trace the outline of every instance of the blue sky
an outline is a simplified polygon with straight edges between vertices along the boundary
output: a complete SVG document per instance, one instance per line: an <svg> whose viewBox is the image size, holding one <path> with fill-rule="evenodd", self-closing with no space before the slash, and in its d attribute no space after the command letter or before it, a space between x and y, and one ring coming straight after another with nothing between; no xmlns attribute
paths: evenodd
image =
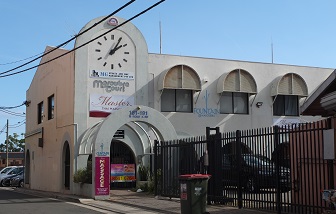
<svg viewBox="0 0 336 214"><path fill-rule="evenodd" d="M336 49L336 29L334 13L336 6L336 0L278 0L237 0L233 1L225 0L167 0L157 7L137 18L133 22L143 34L147 42L150 53L160 53L160 35L159 24L161 20L162 44L162 53L177 55L272 63L271 45L273 42L273 63L330 68L336 68L336 57L334 53ZM56 46L71 38L88 22L94 18L110 14L128 1L124 0L86 0L76 1L62 0L54 1L36 0L32 1L12 0L0 0L0 73L20 65L26 61L11 64L7 64L30 57L43 52L46 46ZM36 68L21 74L0 78L0 107L7 106L16 106L22 104ZM130 18L158 1L159 0L138 0L130 6L116 15L126 19ZM0 111L0 132L5 125L7 118L11 127L17 127L24 118L7 114ZM16 128L9 128L9 134L16 133L20 134L25 132L24 124ZM25 107L10 110L19 113L25 112ZM37 65L40 59L29 65L15 71ZM4 142L6 136L4 132L0 134L0 143ZM64 47L69 50L73 48L73 42Z"/></svg>

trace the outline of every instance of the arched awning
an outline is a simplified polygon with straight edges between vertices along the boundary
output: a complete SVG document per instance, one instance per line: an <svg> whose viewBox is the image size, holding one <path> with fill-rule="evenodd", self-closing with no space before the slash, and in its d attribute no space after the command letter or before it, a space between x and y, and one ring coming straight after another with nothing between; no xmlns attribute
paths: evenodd
<svg viewBox="0 0 336 214"><path fill-rule="evenodd" d="M170 122L166 117L156 110L146 106L131 106L117 111L112 113L104 120L99 122L91 127L85 131L78 141L78 154L81 155L87 154L92 154L95 145L97 140L101 143L108 143L112 140L114 135L122 125L126 125L129 123L133 123L140 127L142 125L138 123L148 124L154 131L157 135L158 140L169 140L178 139L176 131L173 126ZM142 113L147 112L145 113L149 116L145 118L131 118L129 112L134 111L136 112L140 110L140 108ZM114 122L118 120L118 123Z"/></svg>
<svg viewBox="0 0 336 214"><path fill-rule="evenodd" d="M99 129L99 125L103 122L101 121L100 121L85 131L81 137L79 138L78 143L79 148L78 149L78 153L79 155L88 154L92 154L92 149L94 144L93 139L94 141L93 137L95 136Z"/></svg>
<svg viewBox="0 0 336 214"><path fill-rule="evenodd" d="M218 80L217 83L217 93L228 92L243 92L252 94L256 94L257 92L257 86L255 81L252 75L248 72L242 69L236 69L228 73L223 74Z"/></svg>
<svg viewBox="0 0 336 214"><path fill-rule="evenodd" d="M307 85L303 78L297 74L293 73L288 73L283 76L278 77L273 81L271 89L271 96L282 95L294 95L301 96L303 97L308 96L308 90Z"/></svg>
<svg viewBox="0 0 336 214"><path fill-rule="evenodd" d="M190 67L186 65L176 65L171 68L160 74L158 82L158 88L159 90L168 89L184 89L197 91L201 91L201 81L199 76L195 70Z"/></svg>

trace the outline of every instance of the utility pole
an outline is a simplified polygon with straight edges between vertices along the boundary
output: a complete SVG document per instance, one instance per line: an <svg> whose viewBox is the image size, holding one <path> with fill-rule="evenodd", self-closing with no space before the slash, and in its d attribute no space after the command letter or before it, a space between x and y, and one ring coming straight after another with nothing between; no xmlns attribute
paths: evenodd
<svg viewBox="0 0 336 214"><path fill-rule="evenodd" d="M8 132L9 127L9 123L7 118L7 123L6 127L7 125L6 139L6 165L8 168L8 134L9 130Z"/></svg>

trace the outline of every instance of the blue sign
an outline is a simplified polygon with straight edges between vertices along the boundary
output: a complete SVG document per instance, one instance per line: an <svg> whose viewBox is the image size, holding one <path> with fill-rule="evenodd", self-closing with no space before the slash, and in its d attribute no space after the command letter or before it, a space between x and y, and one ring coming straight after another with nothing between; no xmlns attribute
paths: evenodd
<svg viewBox="0 0 336 214"><path fill-rule="evenodd" d="M98 157L110 156L110 152L108 151L104 151L104 145L102 142L100 146L101 151L97 151L96 154L97 158Z"/></svg>
<svg viewBox="0 0 336 214"><path fill-rule="evenodd" d="M205 99L205 107L203 108L194 108L193 112L199 116L197 117L214 117L219 114L220 114L220 111L216 108L209 108L208 105L208 101L209 95L206 89L206 95L202 98Z"/></svg>
<svg viewBox="0 0 336 214"><path fill-rule="evenodd" d="M132 110L134 111L129 111L129 118L148 118L148 111Z"/></svg>

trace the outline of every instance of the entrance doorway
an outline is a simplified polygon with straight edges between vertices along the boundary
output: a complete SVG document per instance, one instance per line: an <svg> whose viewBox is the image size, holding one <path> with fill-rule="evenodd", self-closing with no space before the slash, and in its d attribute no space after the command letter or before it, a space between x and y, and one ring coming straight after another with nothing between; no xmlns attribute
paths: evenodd
<svg viewBox="0 0 336 214"><path fill-rule="evenodd" d="M64 187L66 190L70 189L70 151L69 144L66 140L65 144L64 159Z"/></svg>
<svg viewBox="0 0 336 214"><path fill-rule="evenodd" d="M27 149L25 161L25 169L24 180L25 184L29 184L30 182L30 151Z"/></svg>
<svg viewBox="0 0 336 214"><path fill-rule="evenodd" d="M134 166L136 166L135 157L133 152L131 148L123 142L119 140L112 140L110 148L110 164L134 164ZM110 189L116 188L134 188L136 187L136 183L135 181L133 182L111 182Z"/></svg>

